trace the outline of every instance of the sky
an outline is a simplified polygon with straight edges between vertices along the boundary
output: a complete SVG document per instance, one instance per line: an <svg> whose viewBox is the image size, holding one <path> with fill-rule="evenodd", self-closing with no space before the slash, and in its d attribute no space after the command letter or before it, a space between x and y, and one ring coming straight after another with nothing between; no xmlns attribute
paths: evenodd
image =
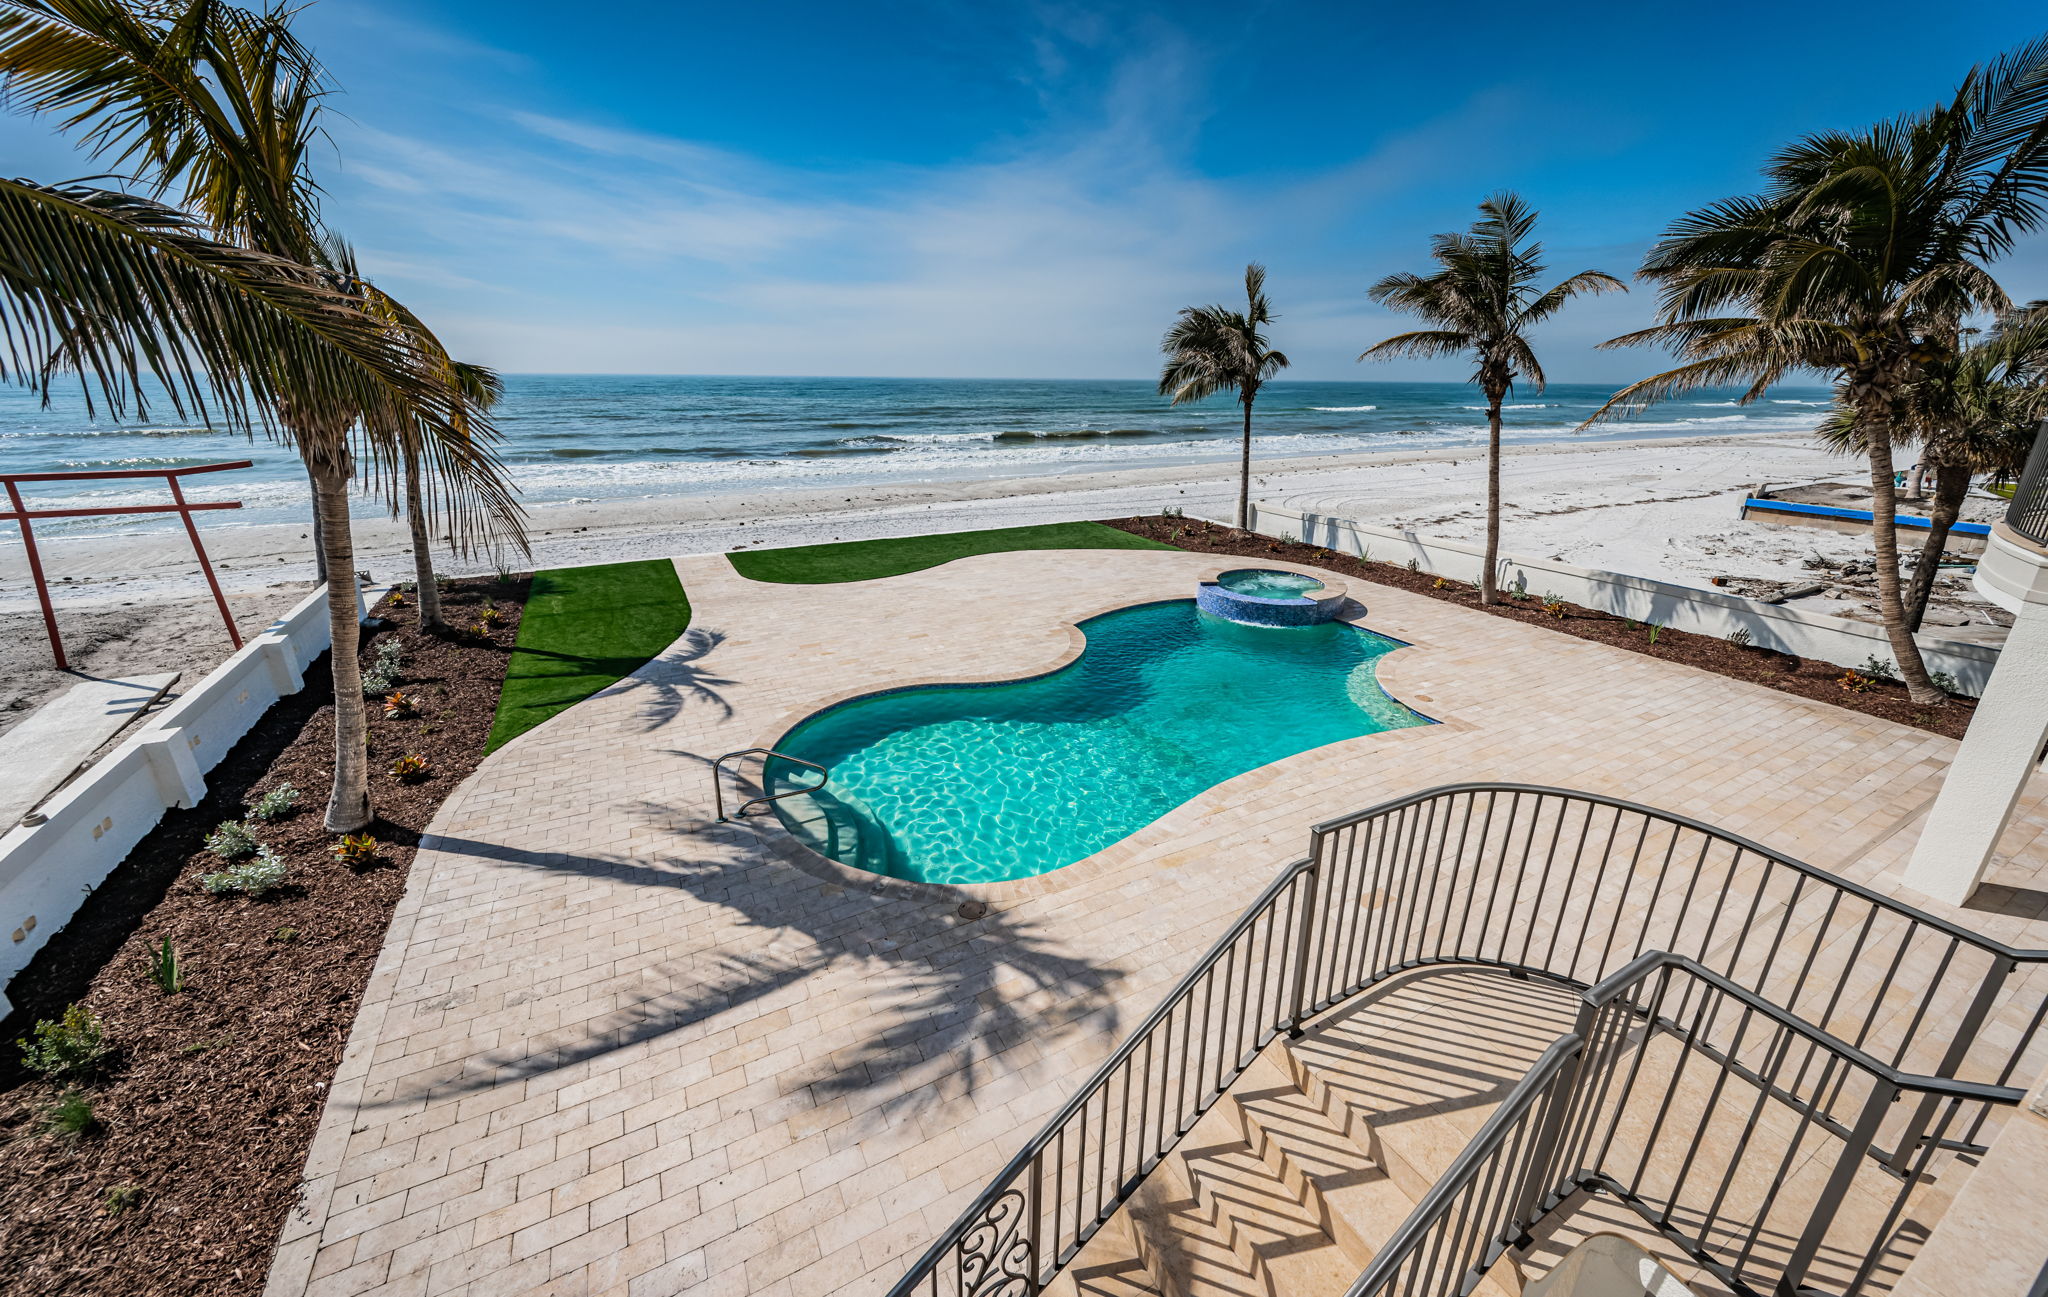
<svg viewBox="0 0 2048 1297"><path fill-rule="evenodd" d="M1067 3L996 0L614 4L567 20L554 0L319 0L298 21L339 85L316 170L330 224L356 247L364 271L419 312L459 356L511 372L1137 378L1157 375L1159 337L1182 305L1230 299L1249 259L1268 264L1274 340L1304 379L1464 379L1458 361L1356 364L1360 350L1407 325L1367 302L1366 287L1391 270L1425 270L1428 236L1468 224L1481 197L1512 188L1535 205L1553 277L1595 267L1628 277L1664 224L1690 208L1754 188L1758 166L1774 148L1808 131L1861 125L1941 99L1969 67L2048 29L2040 7L2008 0L1936 5L1900 0L1646 4ZM1595 350L1596 342L1651 322L1649 292L1579 302L1538 338L1552 380L1621 383L1650 372L1655 352ZM57 181L101 170L39 121L0 117L10 173ZM1997 270L2015 298L2048 297L2048 237L2034 237Z"/></svg>

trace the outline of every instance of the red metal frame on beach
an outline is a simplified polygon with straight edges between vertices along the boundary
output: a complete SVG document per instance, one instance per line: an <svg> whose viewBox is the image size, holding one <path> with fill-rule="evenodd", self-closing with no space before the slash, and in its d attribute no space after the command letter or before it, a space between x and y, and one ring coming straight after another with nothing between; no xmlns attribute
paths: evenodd
<svg viewBox="0 0 2048 1297"><path fill-rule="evenodd" d="M147 469L70 472L0 473L0 484L4 484L10 508L0 512L0 522L18 522L30 570L58 669L69 670L33 531L31 520L137 514L179 513L235 649L243 644L192 517L193 512L242 508L241 501L189 503L182 493L180 478L194 474L250 467L253 462L247 460L169 469ZM41 510L31 511L23 504L19 483L75 481L140 478L164 478L173 498L173 504Z"/></svg>

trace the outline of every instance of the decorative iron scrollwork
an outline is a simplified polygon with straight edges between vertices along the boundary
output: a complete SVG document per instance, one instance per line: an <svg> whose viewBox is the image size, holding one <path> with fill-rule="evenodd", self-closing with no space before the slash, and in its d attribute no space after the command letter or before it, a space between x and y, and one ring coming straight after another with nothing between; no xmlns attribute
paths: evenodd
<svg viewBox="0 0 2048 1297"><path fill-rule="evenodd" d="M958 1254L961 1297L1027 1297L1037 1291L1032 1241L1024 1232L1026 1200L1022 1190L1012 1189L999 1196L962 1240Z"/></svg>

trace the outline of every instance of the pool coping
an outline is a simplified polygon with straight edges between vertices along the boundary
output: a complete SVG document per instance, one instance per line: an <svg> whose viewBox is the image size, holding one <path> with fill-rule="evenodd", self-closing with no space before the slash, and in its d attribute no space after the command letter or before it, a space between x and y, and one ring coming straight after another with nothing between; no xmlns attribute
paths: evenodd
<svg viewBox="0 0 2048 1297"><path fill-rule="evenodd" d="M1342 744L1375 740L1400 741L1403 735L1470 730L1472 724L1441 712L1426 712L1402 696L1380 675L1380 667L1398 659L1401 650L1435 648L1424 641L1392 635L1364 623L1370 606L1357 597L1356 587L1365 584L1310 565L1275 559L1270 567L1313 575L1341 589L1356 612L1330 619L1394 642L1398 647L1375 662L1375 679L1390 699L1430 722L1336 741L1282 757L1205 788L1124 837L1063 867L1024 878L986 882L935 883L880 874L842 863L813 849L770 813L729 822L755 830L757 841L785 862L825 882L869 892L945 901L977 901L991 905L1037 898L1084 885L1118 866L1136 841L1162 827L1194 803L1241 781ZM1120 600L1090 607L1065 624L1066 642L1056 661L1042 670L1011 676L933 676L886 686L846 689L782 711L771 724L756 731L752 746L772 750L775 742L809 718L846 702L915 689L1005 684L1042 678L1071 666L1087 648L1087 637L1079 624L1129 608L1183 600L1180 596L1164 599ZM1245 567L1242 557L1232 556L1234 561L1196 568L1196 584L1215 581L1220 573ZM743 787L764 791L759 782L741 775Z"/></svg>

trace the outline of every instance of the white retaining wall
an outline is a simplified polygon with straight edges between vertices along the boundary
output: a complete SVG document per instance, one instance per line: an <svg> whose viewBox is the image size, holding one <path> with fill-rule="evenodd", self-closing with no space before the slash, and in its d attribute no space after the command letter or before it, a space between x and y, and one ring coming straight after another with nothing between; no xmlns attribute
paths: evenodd
<svg viewBox="0 0 2048 1297"><path fill-rule="evenodd" d="M11 827L0 840L0 1017L12 1010L4 989L169 809L195 806L206 794L205 776L277 700L300 689L306 669L329 645L326 591L323 585L168 706L146 718L124 743L42 804L43 824ZM358 616L365 610L365 591L358 591Z"/></svg>
<svg viewBox="0 0 2048 1297"><path fill-rule="evenodd" d="M1872 658L1890 662L1894 655L1882 626L1768 604L1719 591L1699 589L1651 579L1503 553L1497 583L1504 590L1525 590L1532 595L1555 594L1567 602L1648 623L1721 638L1743 629L1757 646L1856 668ZM1252 530L1278 538L1295 539L1352 555L1405 566L1412 560L1419 570L1476 585L1485 562L1482 545L1424 537L1407 531L1261 504L1253 506ZM1948 672L1963 695L1980 696L1998 657L1998 649L1986 645L1937 639L1924 634L1917 638L1929 672Z"/></svg>

